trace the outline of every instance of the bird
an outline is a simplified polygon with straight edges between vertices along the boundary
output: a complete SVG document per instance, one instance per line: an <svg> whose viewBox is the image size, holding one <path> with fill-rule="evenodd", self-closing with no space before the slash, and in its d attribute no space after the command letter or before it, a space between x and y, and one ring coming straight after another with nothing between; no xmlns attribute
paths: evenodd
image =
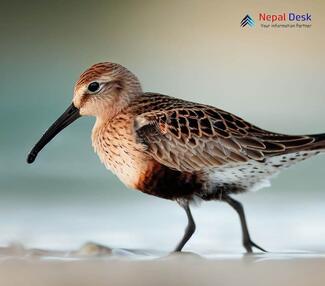
<svg viewBox="0 0 325 286"><path fill-rule="evenodd" d="M143 92L139 79L130 71L119 63L103 62L93 65L82 73L75 84L72 102L66 110L48 129L36 144L28 155L27 162L32 164L40 151L63 129L82 116L94 116L96 119L91 136L93 148L106 168L115 174L128 188L135 189L147 194L174 201L184 209L187 217L187 223L183 236L173 251L180 252L194 233L196 225L190 209L196 201L220 201L228 204L238 215L240 221L242 234L242 243L247 253L252 253L253 248L266 251L252 240L248 228L243 205L232 197L237 194L257 190L269 185L272 177L288 167L325 151L325 134L303 135L290 135L273 132L260 128L231 113L209 105L192 102L162 94L150 92Z"/></svg>

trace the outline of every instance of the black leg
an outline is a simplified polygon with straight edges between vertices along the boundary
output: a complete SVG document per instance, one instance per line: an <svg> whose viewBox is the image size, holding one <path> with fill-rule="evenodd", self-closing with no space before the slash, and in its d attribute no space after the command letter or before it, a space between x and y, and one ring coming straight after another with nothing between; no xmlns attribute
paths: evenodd
<svg viewBox="0 0 325 286"><path fill-rule="evenodd" d="M244 209L241 203L235 200L228 195L223 195L222 199L230 205L238 214L240 219L242 231L243 239L243 245L248 253L252 253L252 247L254 247L264 252L268 252L256 244L251 240L246 221L245 216Z"/></svg>
<svg viewBox="0 0 325 286"><path fill-rule="evenodd" d="M179 242L174 251L176 252L180 252L184 246L191 237L193 233L194 233L196 228L195 223L190 210L189 203L187 202L183 204L180 204L184 209L186 213L188 221L187 228L186 226L185 232L181 241Z"/></svg>

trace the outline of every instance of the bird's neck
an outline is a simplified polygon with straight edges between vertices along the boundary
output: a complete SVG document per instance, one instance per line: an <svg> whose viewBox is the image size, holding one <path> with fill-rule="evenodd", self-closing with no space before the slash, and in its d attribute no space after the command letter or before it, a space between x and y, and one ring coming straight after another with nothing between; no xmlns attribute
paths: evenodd
<svg viewBox="0 0 325 286"><path fill-rule="evenodd" d="M114 99L100 105L96 113L96 124L94 125L100 126L107 123L111 121L124 110L129 107L130 102L138 95L131 93L124 93L119 95L112 98Z"/></svg>

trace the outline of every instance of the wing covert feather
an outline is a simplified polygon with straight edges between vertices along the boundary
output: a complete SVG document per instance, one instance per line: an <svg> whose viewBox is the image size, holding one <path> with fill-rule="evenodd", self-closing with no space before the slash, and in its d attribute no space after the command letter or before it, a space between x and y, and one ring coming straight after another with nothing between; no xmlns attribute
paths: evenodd
<svg viewBox="0 0 325 286"><path fill-rule="evenodd" d="M150 110L141 114L136 117L134 124L138 142L142 143L146 152L156 160L162 164L176 170L189 172L200 171L208 168L222 166L228 164L234 164L251 160L262 161L268 156L273 156L288 153L310 144L314 142L314 138L307 136L292 136L269 132L254 126L234 115L210 106L183 101L183 106L166 109Z"/></svg>

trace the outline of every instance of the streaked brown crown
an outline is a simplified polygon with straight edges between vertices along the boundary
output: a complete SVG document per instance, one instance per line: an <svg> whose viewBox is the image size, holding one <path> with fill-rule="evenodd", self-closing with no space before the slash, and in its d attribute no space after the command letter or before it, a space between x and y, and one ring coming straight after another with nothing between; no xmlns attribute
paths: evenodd
<svg viewBox="0 0 325 286"><path fill-rule="evenodd" d="M109 78L113 81L118 81L125 88L130 92L141 92L141 86L139 81L135 75L126 68L121 65L115 63L107 62L103 62L95 64L89 68L80 75L79 79L76 83L76 88L80 87L80 86L88 84L93 81L97 80L101 78Z"/></svg>

